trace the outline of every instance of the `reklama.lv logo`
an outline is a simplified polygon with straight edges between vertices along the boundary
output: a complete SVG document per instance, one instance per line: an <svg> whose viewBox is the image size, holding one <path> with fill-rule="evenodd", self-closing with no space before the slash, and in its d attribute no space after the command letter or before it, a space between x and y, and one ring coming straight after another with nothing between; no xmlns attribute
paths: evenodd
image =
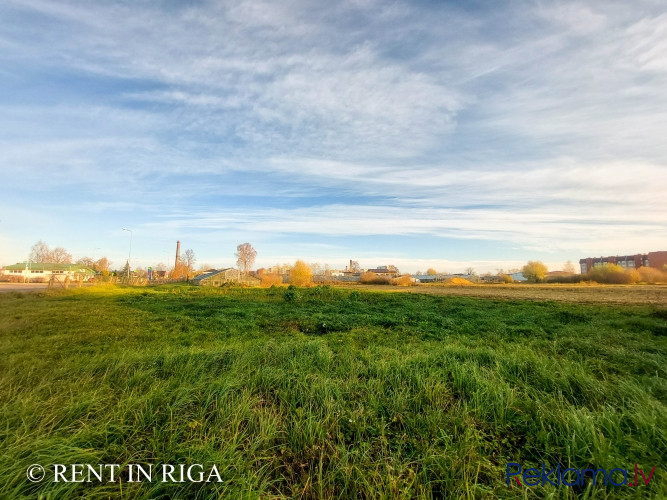
<svg viewBox="0 0 667 500"><path fill-rule="evenodd" d="M641 485L638 480L639 476L648 487L657 466L652 467L650 474L646 477L643 470L634 463L634 482L628 482L628 468L615 468L608 472L604 469L581 469L569 468L563 469L559 463L556 468L547 471L546 464L542 464L541 472L539 468L530 468L523 470L521 465L517 463L508 463L506 470L506 483L509 487L512 476L518 485L525 485L531 487L549 484L556 486L583 486L587 472L594 485L600 475L604 485L635 487ZM519 476L523 478L523 483L519 481ZM511 468L517 469L512 472Z"/></svg>

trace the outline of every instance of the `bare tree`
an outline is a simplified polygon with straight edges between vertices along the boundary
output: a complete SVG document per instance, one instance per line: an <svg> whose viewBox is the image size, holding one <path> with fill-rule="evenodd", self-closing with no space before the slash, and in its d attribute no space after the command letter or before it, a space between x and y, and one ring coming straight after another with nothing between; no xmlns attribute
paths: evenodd
<svg viewBox="0 0 667 500"><path fill-rule="evenodd" d="M80 257L76 262L76 264L82 266L87 267L91 269L94 269L95 265L95 263L92 258L88 257Z"/></svg>
<svg viewBox="0 0 667 500"><path fill-rule="evenodd" d="M40 240L32 246L29 258L30 262L50 262L50 257L51 251L47 244L41 240Z"/></svg>
<svg viewBox="0 0 667 500"><path fill-rule="evenodd" d="M574 274L575 272L575 268L572 262L568 260L568 261L564 264L563 271L567 273Z"/></svg>
<svg viewBox="0 0 667 500"><path fill-rule="evenodd" d="M194 251L191 249L185 251L184 256L181 256L181 261L183 264L187 273L188 277L192 274L196 260Z"/></svg>
<svg viewBox="0 0 667 500"><path fill-rule="evenodd" d="M465 272L466 275L471 276L476 275L475 269L472 267L467 267L464 272Z"/></svg>
<svg viewBox="0 0 667 500"><path fill-rule="evenodd" d="M73 260L71 254L66 251L63 247L58 247L52 250L49 247L46 243L40 240L31 248L29 259L31 262L54 263L71 263Z"/></svg>
<svg viewBox="0 0 667 500"><path fill-rule="evenodd" d="M57 247L52 251L51 262L56 263L71 263L73 259L71 254L66 251L63 247Z"/></svg>
<svg viewBox="0 0 667 500"><path fill-rule="evenodd" d="M237 252L234 254L237 258L237 266L243 270L244 274L247 274L248 269L252 268L254 264L257 253L250 243L246 243L237 245Z"/></svg>

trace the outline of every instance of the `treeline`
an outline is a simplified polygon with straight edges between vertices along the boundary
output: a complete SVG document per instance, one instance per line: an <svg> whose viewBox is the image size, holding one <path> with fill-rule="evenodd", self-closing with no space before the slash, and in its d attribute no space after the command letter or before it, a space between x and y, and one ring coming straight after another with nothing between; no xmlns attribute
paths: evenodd
<svg viewBox="0 0 667 500"><path fill-rule="evenodd" d="M577 275L554 277L549 278L545 281L553 283L568 283L591 282L606 284L627 284L644 283L648 284L667 283L667 270L663 270L647 267L641 267L637 269L632 269L624 268L616 264L607 263L601 266L594 267L585 274Z"/></svg>

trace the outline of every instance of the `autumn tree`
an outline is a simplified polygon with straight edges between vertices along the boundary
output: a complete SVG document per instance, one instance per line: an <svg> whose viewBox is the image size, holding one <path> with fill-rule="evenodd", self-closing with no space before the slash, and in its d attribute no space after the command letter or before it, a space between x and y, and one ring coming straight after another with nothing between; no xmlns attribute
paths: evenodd
<svg viewBox="0 0 667 500"><path fill-rule="evenodd" d="M254 264L257 252L250 243L246 242L238 245L235 255L237 258L237 265L246 275L249 269L251 269Z"/></svg>
<svg viewBox="0 0 667 500"><path fill-rule="evenodd" d="M312 281L312 277L313 275L312 270L308 264L301 260L297 260L293 266L290 271L290 282L297 286L305 286L309 285Z"/></svg>
<svg viewBox="0 0 667 500"><path fill-rule="evenodd" d="M269 287L275 285L279 285L283 283L282 276L278 274L274 273L265 273L260 275L261 285L264 287Z"/></svg>
<svg viewBox="0 0 667 500"><path fill-rule="evenodd" d="M93 269L98 272L102 272L103 273L108 272L111 266L111 262L107 257L103 257L94 262L94 266Z"/></svg>
<svg viewBox="0 0 667 500"><path fill-rule="evenodd" d="M530 282L541 282L546 276L548 272L548 269L546 265L540 261L530 261L525 265L523 266L522 271L523 276Z"/></svg>
<svg viewBox="0 0 667 500"><path fill-rule="evenodd" d="M430 268L426 271L426 274L431 276L439 274L438 273L435 269L431 268Z"/></svg>

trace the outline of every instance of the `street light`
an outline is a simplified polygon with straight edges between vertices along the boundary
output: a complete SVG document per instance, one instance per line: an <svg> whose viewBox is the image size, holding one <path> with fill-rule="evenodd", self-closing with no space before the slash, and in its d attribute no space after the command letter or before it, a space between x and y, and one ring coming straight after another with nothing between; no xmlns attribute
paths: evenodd
<svg viewBox="0 0 667 500"><path fill-rule="evenodd" d="M131 230L127 228L122 228L123 231L127 231L130 232L130 242L128 258L128 269L127 273L128 283L130 279L130 271L131 263L130 265L131 259L132 238L132 230Z"/></svg>

